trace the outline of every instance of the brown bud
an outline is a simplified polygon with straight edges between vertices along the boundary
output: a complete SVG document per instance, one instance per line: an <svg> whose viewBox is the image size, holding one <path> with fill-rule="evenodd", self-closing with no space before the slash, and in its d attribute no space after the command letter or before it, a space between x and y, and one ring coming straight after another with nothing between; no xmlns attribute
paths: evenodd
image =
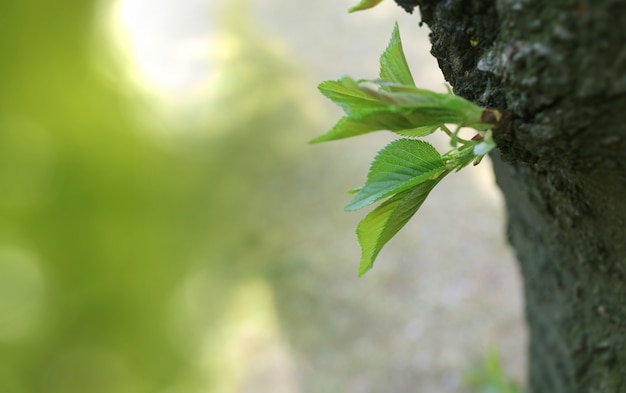
<svg viewBox="0 0 626 393"><path fill-rule="evenodd" d="M490 124L494 124L494 125L498 123L501 117L501 112L495 109L484 109L481 115L481 120L483 123Z"/></svg>

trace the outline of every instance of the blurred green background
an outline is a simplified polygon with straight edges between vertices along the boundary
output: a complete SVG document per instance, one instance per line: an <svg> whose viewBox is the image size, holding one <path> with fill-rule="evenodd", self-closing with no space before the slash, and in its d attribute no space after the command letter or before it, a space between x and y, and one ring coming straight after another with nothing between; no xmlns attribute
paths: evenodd
<svg viewBox="0 0 626 393"><path fill-rule="evenodd" d="M420 214L380 257L374 270L361 280L356 279L359 251L352 231L361 215L343 213L344 191L361 184L371 157L391 136L384 135L320 146L308 146L307 141L329 129L340 113L316 93L316 83L348 73L357 77L376 76L378 54L383 50L395 20L400 20L410 62L420 86L444 91L443 82L428 51L427 30L417 26L420 17L405 15L391 2L365 14L346 15L353 1L291 2L287 1L147 0L93 1L5 0L0 7L0 392L14 393L379 392L465 392L461 376L494 344L502 348L503 363L520 380L523 376L523 329L517 272L503 240L501 204L487 164L450 182L432 195Z"/></svg>

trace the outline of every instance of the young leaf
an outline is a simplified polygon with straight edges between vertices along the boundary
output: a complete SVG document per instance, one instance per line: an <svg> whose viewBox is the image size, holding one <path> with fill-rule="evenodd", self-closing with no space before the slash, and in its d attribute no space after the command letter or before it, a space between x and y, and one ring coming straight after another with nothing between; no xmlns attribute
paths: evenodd
<svg viewBox="0 0 626 393"><path fill-rule="evenodd" d="M343 109L345 113L349 115L364 110L382 107L386 106L376 98L369 94L360 87L356 81L348 77L335 81L330 80L323 82L317 86L321 93Z"/></svg>
<svg viewBox="0 0 626 393"><path fill-rule="evenodd" d="M415 108L414 114L411 119L416 124L424 123L453 124L481 129L493 127L493 124L485 124L482 119L484 109L468 100L450 93L439 93L415 87L382 82L378 82L381 88L374 90L362 82L359 86L378 101L393 105L410 107Z"/></svg>
<svg viewBox="0 0 626 393"><path fill-rule="evenodd" d="M407 139L399 139L389 144L378 153L371 166L365 184L351 202L345 207L346 211L358 210L379 200L411 188L440 174L445 170L446 164L433 146L426 142Z"/></svg>
<svg viewBox="0 0 626 393"><path fill-rule="evenodd" d="M386 49L380 58L380 79L384 81L397 83L403 85L415 86L415 84L407 63L402 46L397 22L396 21L391 39Z"/></svg>
<svg viewBox="0 0 626 393"><path fill-rule="evenodd" d="M385 244L402 228L421 206L429 193L445 175L434 179L423 182L412 188L397 194L380 205L366 216L357 226L357 235L362 251L358 276L365 274L373 265L375 259Z"/></svg>
<svg viewBox="0 0 626 393"><path fill-rule="evenodd" d="M382 129L375 124L367 124L359 120L348 117L342 117L330 131L310 141L310 143L317 143L347 138L360 135L379 130Z"/></svg>
<svg viewBox="0 0 626 393"><path fill-rule="evenodd" d="M389 82L381 81L362 81L357 85L365 93L381 103L385 103L389 105L410 106L418 106L428 105L433 106L440 105L448 95L410 86L401 85Z"/></svg>
<svg viewBox="0 0 626 393"><path fill-rule="evenodd" d="M485 109L462 97L456 96L452 93L439 93L411 86L382 81L362 81L357 85L369 95L381 102L391 105L411 107L415 108L419 116L412 120L417 123L424 121L442 124L450 123L482 130L493 128L501 115L496 109Z"/></svg>
<svg viewBox="0 0 626 393"><path fill-rule="evenodd" d="M482 121L483 109L467 100L448 93L438 93L411 86L400 85L394 82L374 81L357 81L346 77L336 81L325 81L318 86L321 93L343 108L347 115L331 131L313 140L313 143L346 138L380 130L389 130L405 136L419 137L427 135L446 124L455 124L482 129L486 126Z"/></svg>
<svg viewBox="0 0 626 393"><path fill-rule="evenodd" d="M402 130L413 130L421 132L421 135L427 135L426 131L431 132L437 128L430 126L425 129L417 129L413 123L407 117L411 112L413 108L406 108L389 106L364 110L352 115L341 118L337 124L327 133L312 140L311 143L316 143L347 138L381 130L401 131Z"/></svg>
<svg viewBox="0 0 626 393"><path fill-rule="evenodd" d="M359 4L350 8L348 12L352 13L353 12L367 9L372 8L381 2L383 0L361 0Z"/></svg>

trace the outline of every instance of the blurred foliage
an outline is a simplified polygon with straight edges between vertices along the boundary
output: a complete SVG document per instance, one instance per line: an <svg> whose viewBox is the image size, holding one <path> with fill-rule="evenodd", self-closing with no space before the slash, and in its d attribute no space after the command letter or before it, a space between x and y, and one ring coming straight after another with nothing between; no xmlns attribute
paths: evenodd
<svg viewBox="0 0 626 393"><path fill-rule="evenodd" d="M502 367L500 357L496 349L491 348L485 357L482 364L466 374L465 379L466 385L471 388L471 393L519 393L522 391L506 376Z"/></svg>
<svg viewBox="0 0 626 393"><path fill-rule="evenodd" d="M206 339L206 334L220 320L235 312L242 282L251 282L250 298L267 300L257 307L269 307L271 296L255 278L265 275L276 263L289 239L289 230L275 224L289 215L288 202L277 198L277 188L288 187L294 171L287 163L296 146L309 137L301 132L306 122L302 94L294 77L295 67L245 20L226 19L223 29L239 44L226 64L222 64L221 87L214 101L193 121L194 132L163 139L136 112L147 113L158 124L160 113L150 111L145 100L133 101L124 77L113 83L98 70L117 67L115 59L108 59L92 33L97 22L95 1L0 1L0 54L0 224L0 392L86 393L111 392L117 393L218 391L216 375L224 371L214 364L220 339Z"/></svg>

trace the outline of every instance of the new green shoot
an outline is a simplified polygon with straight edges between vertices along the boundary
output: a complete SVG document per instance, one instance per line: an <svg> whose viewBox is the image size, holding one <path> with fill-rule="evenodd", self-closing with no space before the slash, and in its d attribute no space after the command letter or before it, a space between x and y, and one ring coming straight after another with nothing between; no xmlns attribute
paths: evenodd
<svg viewBox="0 0 626 393"><path fill-rule="evenodd" d="M362 251L359 272L359 277L370 269L382 248L408 221L419 209L430 192L447 174L461 169L471 163L478 164L483 156L496 147L491 130L500 118L500 113L494 109L486 109L451 93L438 93L416 87L404 54L398 28L396 23L388 46L381 56L379 78L372 80L357 80L347 77L338 80L322 82L318 87L321 93L342 108L345 114L329 132L311 141L314 143L342 139L382 130L392 131L402 137L383 148L375 157L363 186L352 191L356 194L344 209L348 211L357 210L387 198L358 224L357 235ZM442 155L429 143L415 139L429 135L439 129L450 136L452 149ZM472 127L479 133L470 140L458 138L458 130L463 127ZM364 1L351 10L371 8L381 1ZM456 125L454 132L447 128L447 123Z"/></svg>

